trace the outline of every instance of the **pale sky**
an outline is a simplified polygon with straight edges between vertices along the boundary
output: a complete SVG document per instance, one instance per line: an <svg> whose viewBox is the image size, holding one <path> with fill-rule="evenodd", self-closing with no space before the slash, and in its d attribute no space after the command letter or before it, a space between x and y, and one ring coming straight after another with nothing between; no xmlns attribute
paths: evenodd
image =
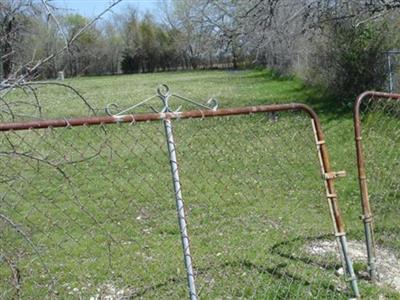
<svg viewBox="0 0 400 300"><path fill-rule="evenodd" d="M102 12L112 1L108 0L52 0L51 2L57 7L63 8L67 8L71 10L71 12L76 12L86 16L91 17L96 15ZM126 6L130 5L136 7L143 12L149 11L156 16L160 14L160 10L159 8L163 2L168 0L124 0L120 3L114 7L113 11L118 12L122 11Z"/></svg>

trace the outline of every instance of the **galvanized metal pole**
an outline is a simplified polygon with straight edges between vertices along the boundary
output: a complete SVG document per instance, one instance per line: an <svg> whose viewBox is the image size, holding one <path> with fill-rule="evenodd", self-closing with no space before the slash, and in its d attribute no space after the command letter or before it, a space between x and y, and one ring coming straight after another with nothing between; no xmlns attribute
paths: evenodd
<svg viewBox="0 0 400 300"><path fill-rule="evenodd" d="M176 201L177 213L181 236L182 245L183 249L184 261L187 274L187 278L189 290L189 295L191 300L196 300L197 298L195 283L195 279L193 270L192 259L190 252L189 239L187 228L187 224L186 220L180 182L178 166L176 154L176 149L173 137L172 125L170 119L163 119L166 134L170 163L172 178Z"/></svg>
<svg viewBox="0 0 400 300"><path fill-rule="evenodd" d="M391 60L391 52L387 52L388 63L389 75L389 92L392 93L393 91L394 86L393 79L392 65Z"/></svg>
<svg viewBox="0 0 400 300"><path fill-rule="evenodd" d="M357 281L357 278L355 274L353 266L351 257L348 253L348 246L346 237L344 233L340 236L340 240L343 254L346 262L347 268L347 272L349 276L349 281L350 279L352 289L356 298L358 299L360 298L360 294Z"/></svg>
<svg viewBox="0 0 400 300"><path fill-rule="evenodd" d="M373 232L372 225L372 218L370 214L368 218L364 213L363 218L364 226L364 230L366 242L367 254L368 268L368 272L370 276L371 281L377 281L378 279L377 271L376 266L376 260L375 245Z"/></svg>

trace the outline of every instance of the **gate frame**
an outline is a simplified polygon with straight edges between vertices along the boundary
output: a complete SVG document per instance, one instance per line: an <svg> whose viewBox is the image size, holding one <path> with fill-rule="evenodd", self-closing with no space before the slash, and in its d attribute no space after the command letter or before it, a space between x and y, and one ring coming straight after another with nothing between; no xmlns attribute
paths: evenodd
<svg viewBox="0 0 400 300"><path fill-rule="evenodd" d="M334 183L335 179L344 175L344 172L332 172L327 146L324 139L324 135L319 118L313 109L307 105L299 103L290 103L288 104L265 105L209 110L195 110L183 112L173 112L149 113L125 115L118 115L64 119L39 120L35 121L6 123L0 123L0 132L5 131L15 131L35 129L83 126L123 123L130 123L154 121L162 121L167 125L171 123L171 120L178 119L203 118L210 117L244 115L248 115L256 113L260 113L290 111L299 111L304 112L310 117L319 159L321 175L324 182L331 218L343 268L349 279L353 293L356 298L360 297L357 280L353 267L352 260L348 253L348 249L346 236L344 228L344 223L339 208L337 195ZM194 280L194 275L188 268L187 261L185 261L185 266L188 284L190 299L196 299ZM174 163L170 161L172 174L178 171L178 164L175 156ZM190 258L190 264L192 258L185 253L185 246L188 246L189 239L185 239L188 245L183 245L184 259ZM166 131L168 147L172 144L168 142L168 133ZM175 152L177 148L173 147L169 152ZM175 185L175 197L177 194L177 188ZM178 215L179 222L183 219Z"/></svg>
<svg viewBox="0 0 400 300"><path fill-rule="evenodd" d="M366 165L362 140L362 126L360 109L364 99L373 99L375 98L384 99L388 101L400 101L400 94L371 91L366 91L358 96L354 105L354 128L356 151L357 161L358 177L361 200L362 215L361 218L364 224L364 230L367 253L368 269L371 281L377 281L378 277L375 262L376 264L376 249L373 225L373 216L370 205L368 189L367 176L365 166Z"/></svg>

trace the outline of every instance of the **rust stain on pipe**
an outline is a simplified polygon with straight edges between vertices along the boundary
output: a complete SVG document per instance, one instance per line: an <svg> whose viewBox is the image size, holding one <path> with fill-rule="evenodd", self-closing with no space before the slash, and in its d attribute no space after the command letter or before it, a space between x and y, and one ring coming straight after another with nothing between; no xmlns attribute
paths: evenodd
<svg viewBox="0 0 400 300"><path fill-rule="evenodd" d="M215 111L209 110L198 110L174 113L159 113L137 114L117 116L88 117L82 118L45 120L11 123L4 123L0 124L0 131L17 130L36 129L52 127L81 126L84 125L93 125L117 123L141 122L152 121L167 119L178 119L197 118L221 116L234 115L242 115L260 112L272 112L294 110L302 110L307 112L311 118L318 118L314 111L306 105L297 103L291 103L293 104L271 105L252 106L248 107L220 109Z"/></svg>

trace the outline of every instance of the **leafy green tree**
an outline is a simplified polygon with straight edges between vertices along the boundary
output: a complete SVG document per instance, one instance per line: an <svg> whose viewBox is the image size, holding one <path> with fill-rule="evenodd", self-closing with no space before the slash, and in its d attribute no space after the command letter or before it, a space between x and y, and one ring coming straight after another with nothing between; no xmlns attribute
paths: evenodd
<svg viewBox="0 0 400 300"><path fill-rule="evenodd" d="M76 41L70 46L69 50L66 54L66 58L68 62L69 73L74 76L81 74L87 74L91 63L98 57L98 51L97 45L98 39L101 35L96 28L92 27L83 33L82 33ZM69 39L71 39L84 27L88 24L89 20L85 17L81 15L77 14L71 14L66 16L64 21L65 27L65 31Z"/></svg>
<svg viewBox="0 0 400 300"><path fill-rule="evenodd" d="M387 71L384 52L390 49L390 43L387 26L384 22L372 22L355 25L348 21L343 21L334 23L325 31L326 35L326 39L322 40L317 47L311 70L311 74L312 82L321 84L327 88L329 92L342 102L351 105L357 95L366 90L384 90L387 77Z"/></svg>

